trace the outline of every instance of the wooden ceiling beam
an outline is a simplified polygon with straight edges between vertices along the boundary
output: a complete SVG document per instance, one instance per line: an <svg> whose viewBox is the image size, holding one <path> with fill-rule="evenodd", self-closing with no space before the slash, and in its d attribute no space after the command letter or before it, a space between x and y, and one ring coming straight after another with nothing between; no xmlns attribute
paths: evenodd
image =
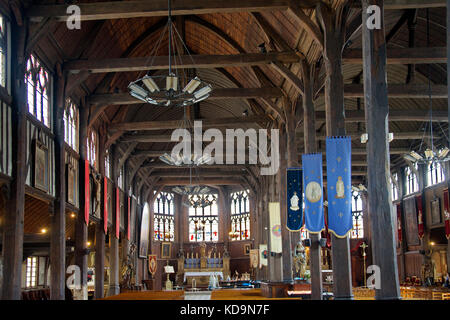
<svg viewBox="0 0 450 320"><path fill-rule="evenodd" d="M208 100L227 99L245 99L268 98L275 98L282 97L283 93L280 88L270 87L268 88L217 88L213 90ZM97 94L91 95L88 99L88 103L91 105L117 105L138 104L142 104L142 101L133 97L128 93L115 93L111 94Z"/></svg>
<svg viewBox="0 0 450 320"><path fill-rule="evenodd" d="M201 179L196 178L194 182L200 185L241 185L243 182L241 178L234 178L236 179L228 178L227 179L221 178L199 178ZM154 185L159 186L168 186L187 185L191 185L192 183L189 178L185 179L175 178L177 179L171 178L162 178Z"/></svg>
<svg viewBox="0 0 450 320"><path fill-rule="evenodd" d="M393 48L387 49L387 64L416 64L447 63L447 53L445 47L421 47L419 48ZM355 49L346 49L343 53L343 64L362 64L362 49L357 48Z"/></svg>
<svg viewBox="0 0 450 320"><path fill-rule="evenodd" d="M207 68L244 67L269 64L273 62L286 63L290 63L299 62L302 58L294 52L269 52L267 53L244 53L229 55L194 55L190 56L186 55L178 57L180 62L171 66L174 69L181 68L185 69L194 68L198 69ZM108 59L90 59L74 60L66 62L63 67L64 71L72 73L77 73L84 69L94 73L123 72L128 72L148 70L164 70L169 68L169 56L155 56L154 58L144 57L112 58Z"/></svg>
<svg viewBox="0 0 450 320"><path fill-rule="evenodd" d="M114 123L110 125L109 129L113 130L122 131L156 130L165 130L176 129L181 128L183 124L182 120L167 120L163 121L150 121L134 122ZM198 119L198 121L202 121L202 128L211 127L224 127L233 126L237 124L249 124L270 120L264 115L262 116L234 117L230 118L204 119Z"/></svg>

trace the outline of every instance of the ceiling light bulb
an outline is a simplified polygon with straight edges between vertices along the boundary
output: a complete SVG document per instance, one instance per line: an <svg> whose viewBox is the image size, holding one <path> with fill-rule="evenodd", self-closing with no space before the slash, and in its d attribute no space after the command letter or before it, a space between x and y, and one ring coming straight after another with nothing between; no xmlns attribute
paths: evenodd
<svg viewBox="0 0 450 320"><path fill-rule="evenodd" d="M183 90L183 92L189 92L187 93L192 94L198 87L201 83L200 79L197 77L196 77L190 81Z"/></svg>
<svg viewBox="0 0 450 320"><path fill-rule="evenodd" d="M133 82L129 84L128 89L132 92L130 92L131 94L134 93L140 96L145 97L149 94L148 93L145 89Z"/></svg>
<svg viewBox="0 0 450 320"><path fill-rule="evenodd" d="M434 157L435 153L434 155L434 151L428 148L424 151L426 158L430 159Z"/></svg>
<svg viewBox="0 0 450 320"><path fill-rule="evenodd" d="M414 151L412 151L411 150L410 155L417 160L422 160L423 158L421 155Z"/></svg>
<svg viewBox="0 0 450 320"><path fill-rule="evenodd" d="M147 76L143 78L142 77L142 81L149 91L153 93L153 92L157 91L158 93L160 90L158 86L152 78L148 76Z"/></svg>
<svg viewBox="0 0 450 320"><path fill-rule="evenodd" d="M198 101L199 100L203 100L207 98L209 94L212 90L212 87L209 85L207 85L196 92L195 91L194 96L196 100L197 103Z"/></svg>
<svg viewBox="0 0 450 320"><path fill-rule="evenodd" d="M166 90L172 90L177 91L178 87L178 77L172 75L168 75L170 76L166 77Z"/></svg>
<svg viewBox="0 0 450 320"><path fill-rule="evenodd" d="M365 133L361 135L361 143L363 144L367 143L368 139L368 133Z"/></svg>
<svg viewBox="0 0 450 320"><path fill-rule="evenodd" d="M394 140L394 133L389 133L388 136L388 141L391 142Z"/></svg>
<svg viewBox="0 0 450 320"><path fill-rule="evenodd" d="M440 150L439 154L439 158L443 158L447 156L450 151L450 149L446 147L445 148Z"/></svg>
<svg viewBox="0 0 450 320"><path fill-rule="evenodd" d="M45 234L46 232L47 234L47 229L46 228L42 228L41 231L41 233Z"/></svg>

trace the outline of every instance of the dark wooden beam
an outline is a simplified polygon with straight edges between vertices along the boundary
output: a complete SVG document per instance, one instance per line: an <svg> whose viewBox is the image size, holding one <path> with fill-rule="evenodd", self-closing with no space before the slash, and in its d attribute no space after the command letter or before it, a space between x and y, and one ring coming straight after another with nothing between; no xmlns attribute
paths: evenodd
<svg viewBox="0 0 450 320"><path fill-rule="evenodd" d="M436 47L432 48L423 47L419 48L392 48L387 50L387 64L419 64L442 63L447 63L447 53L445 47ZM360 64L363 62L362 53L362 49L357 48L355 49L346 49L343 54L343 62L346 64Z"/></svg>
<svg viewBox="0 0 450 320"><path fill-rule="evenodd" d="M301 58L293 52L271 52L267 53L246 53L230 55L203 55L179 56L180 62L172 66L173 69L182 68L182 69L197 68L195 69L208 68L241 67L264 65L272 62L289 63L299 62ZM126 72L150 70L164 70L169 68L168 56L157 56L153 58L145 57L116 58L97 60L92 59L86 60L74 60L65 63L64 70L72 73L76 73L82 70L87 70L93 73L122 72Z"/></svg>
<svg viewBox="0 0 450 320"><path fill-rule="evenodd" d="M395 235L396 229L392 214L393 210L390 192L390 156L393 152L390 148L387 140L389 127L387 119L389 114L387 77L386 68L386 44L384 26L384 17L383 0L362 0L363 8L363 21L368 20L367 7L374 4L381 8L382 28L370 30L363 23L364 73L366 125L370 139L367 144L368 164L368 207L370 226L372 237L371 242L373 263L383 270L380 275L379 286L375 291L375 298L385 300L400 300L400 292L397 259L396 239Z"/></svg>
<svg viewBox="0 0 450 320"><path fill-rule="evenodd" d="M182 124L182 120L169 120L165 121L153 121L133 122L115 123L110 125L110 129L115 130L122 131L120 130L129 131L150 130L154 130L175 129L180 128ZM247 116L249 117L244 117L208 119L198 119L198 121L202 121L202 128L211 127L217 127L230 126L238 124L249 124L268 120L267 116Z"/></svg>
<svg viewBox="0 0 450 320"><path fill-rule="evenodd" d="M223 99L245 99L268 98L276 98L284 96L281 89L272 87L274 88L217 88L213 90L208 100ZM138 100L127 93L116 93L114 94L94 94L89 97L89 103L92 105L115 105L138 104L142 104L142 101Z"/></svg>

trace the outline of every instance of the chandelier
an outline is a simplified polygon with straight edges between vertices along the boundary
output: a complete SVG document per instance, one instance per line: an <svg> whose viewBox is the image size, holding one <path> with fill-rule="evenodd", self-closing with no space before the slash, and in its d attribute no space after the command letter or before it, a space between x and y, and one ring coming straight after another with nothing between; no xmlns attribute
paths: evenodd
<svg viewBox="0 0 450 320"><path fill-rule="evenodd" d="M172 189L173 191L174 192L180 195L184 195L189 196L200 194L205 194L209 192L210 190L208 187L204 186L177 186Z"/></svg>
<svg viewBox="0 0 450 320"><path fill-rule="evenodd" d="M425 127L424 134L421 141L418 152L412 150L407 154L404 155L403 158L414 163L429 163L442 162L450 160L450 157L448 157L450 150L447 146L437 151L436 153L434 145L433 124L433 106L431 84L431 66L429 63L428 74L429 103L430 109L430 117L429 124L425 122ZM430 47L430 40L429 11L427 8L427 46ZM430 142L428 147L422 152L422 146L424 145L425 135L428 131L429 128L430 137L429 140ZM446 138L445 132L439 124L439 126ZM427 125L429 127L427 130ZM448 143L448 137L447 140Z"/></svg>
<svg viewBox="0 0 450 320"><path fill-rule="evenodd" d="M181 37L172 22L171 5L171 1L168 0L168 20L167 25L162 33L154 50L150 65L151 67L157 53L163 37L168 29L168 61L169 69L167 74L163 75L151 75L148 73L143 77L131 82L128 87L130 95L146 103L161 106L183 107L191 105L207 99L212 91L212 86L202 80L197 76L190 79L181 67L176 65L177 59L182 65L182 60L180 52L184 50L188 54L194 66L194 61ZM177 47L178 40L182 44L182 48ZM174 61L175 65L171 65Z"/></svg>

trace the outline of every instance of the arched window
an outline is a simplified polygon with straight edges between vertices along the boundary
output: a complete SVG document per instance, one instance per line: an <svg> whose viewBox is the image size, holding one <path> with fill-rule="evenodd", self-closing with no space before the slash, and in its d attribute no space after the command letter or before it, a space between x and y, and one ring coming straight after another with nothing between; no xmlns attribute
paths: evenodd
<svg viewBox="0 0 450 320"><path fill-rule="evenodd" d="M248 191L244 191L231 193L231 228L230 237L232 241L245 240L250 239L250 207Z"/></svg>
<svg viewBox="0 0 450 320"><path fill-rule="evenodd" d="M92 130L91 129L89 133L88 131L87 144L87 148L88 148L87 152L88 160L92 167L96 168L97 170L97 162L98 142L98 135L96 131Z"/></svg>
<svg viewBox="0 0 450 320"><path fill-rule="evenodd" d="M408 165L405 169L406 185L406 194L409 194L414 193L419 191L419 187L416 174L413 171ZM417 171L417 164L415 164L415 168Z"/></svg>
<svg viewBox="0 0 450 320"><path fill-rule="evenodd" d="M399 196L398 183L399 181L397 172L393 173L390 179L392 201L394 201L398 200ZM393 181L394 180L396 181Z"/></svg>
<svg viewBox="0 0 450 320"><path fill-rule="evenodd" d="M108 150L105 155L105 175L107 178L111 178L110 165L110 156Z"/></svg>
<svg viewBox="0 0 450 320"><path fill-rule="evenodd" d="M25 77L25 82L27 86L27 97L28 111L46 126L50 128L50 114L49 101L50 79L49 74L35 57L31 55L27 62L27 67Z"/></svg>
<svg viewBox="0 0 450 320"><path fill-rule="evenodd" d="M352 239L360 239L364 237L363 215L362 202L361 196L359 192L352 191L352 218L353 224L351 236Z"/></svg>
<svg viewBox="0 0 450 320"><path fill-rule="evenodd" d="M174 241L175 228L174 219L174 208L173 204L174 200L174 194L165 192L160 192L156 198L154 202L154 240L159 241Z"/></svg>
<svg viewBox="0 0 450 320"><path fill-rule="evenodd" d="M65 141L73 150L78 151L78 108L69 97L66 101L64 116L65 137Z"/></svg>
<svg viewBox="0 0 450 320"><path fill-rule="evenodd" d="M429 186L437 184L443 182L445 179L445 175L443 165L439 162L430 162L427 166L427 186Z"/></svg>
<svg viewBox="0 0 450 320"><path fill-rule="evenodd" d="M218 241L218 215L217 194L198 194L189 196L189 242Z"/></svg>
<svg viewBox="0 0 450 320"><path fill-rule="evenodd" d="M7 74L7 65L6 61L7 57L7 46L8 42L6 28L6 22L3 16L0 15L0 84L1 86L6 87Z"/></svg>

